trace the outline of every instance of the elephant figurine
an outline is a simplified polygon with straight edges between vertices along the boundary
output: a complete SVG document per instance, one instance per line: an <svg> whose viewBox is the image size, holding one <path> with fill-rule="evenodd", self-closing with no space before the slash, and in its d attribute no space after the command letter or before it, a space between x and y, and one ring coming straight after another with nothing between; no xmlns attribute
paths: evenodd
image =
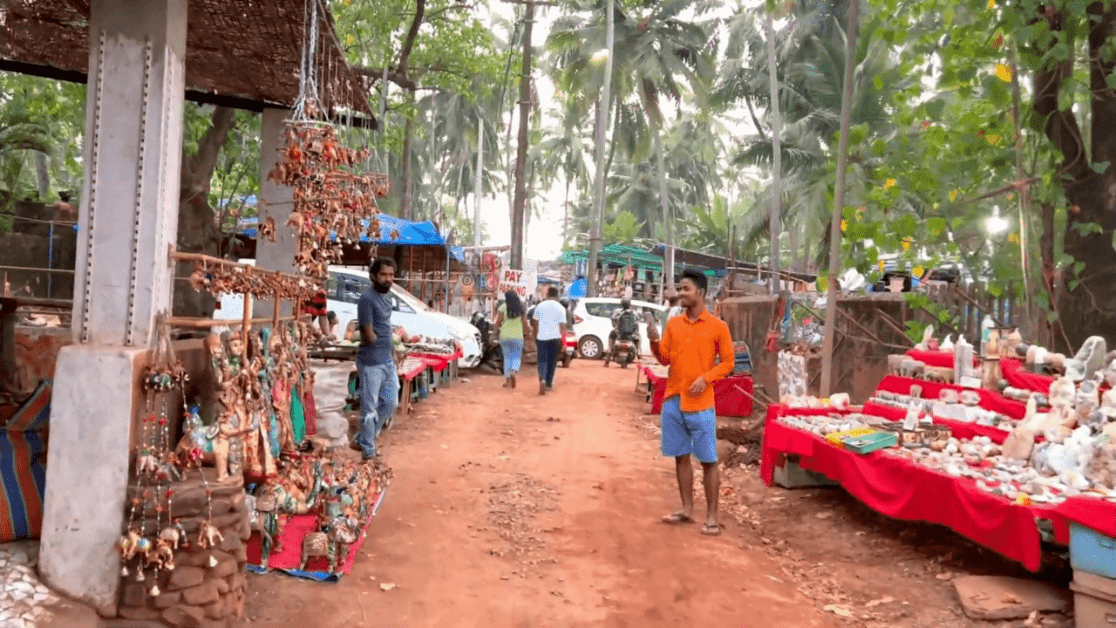
<svg viewBox="0 0 1116 628"><path fill-rule="evenodd" d="M302 555L300 563L299 570L305 570L307 564L311 559L318 558L325 558L328 562L328 569L331 574L334 569L334 549L327 534L321 531L309 533L304 537L302 545Z"/></svg>

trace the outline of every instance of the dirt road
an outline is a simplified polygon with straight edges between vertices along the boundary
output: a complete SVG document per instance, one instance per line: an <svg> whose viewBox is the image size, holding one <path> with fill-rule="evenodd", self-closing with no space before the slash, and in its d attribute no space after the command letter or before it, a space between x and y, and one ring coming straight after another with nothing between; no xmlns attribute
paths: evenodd
<svg viewBox="0 0 1116 628"><path fill-rule="evenodd" d="M529 370L515 391L501 388L500 377L480 375L441 391L416 406L412 416L401 416L383 438L384 452L396 475L352 573L336 584L309 583L278 574L251 577L249 617L253 626L483 626L487 627L688 626L806 628L832 625L812 603L800 595L763 551L742 548L733 518L725 516L726 534L716 538L701 536L696 525L672 527L658 521L678 504L672 462L659 456L657 436L638 416L648 410L634 390L634 370L604 369L599 362L575 361L571 369L560 369L551 395L539 397ZM699 487L697 509L704 508Z"/></svg>

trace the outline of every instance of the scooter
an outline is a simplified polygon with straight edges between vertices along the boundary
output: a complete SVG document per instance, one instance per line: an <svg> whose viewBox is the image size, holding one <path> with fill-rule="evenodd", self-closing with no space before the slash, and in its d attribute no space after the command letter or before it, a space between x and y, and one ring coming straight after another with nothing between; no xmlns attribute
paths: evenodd
<svg viewBox="0 0 1116 628"><path fill-rule="evenodd" d="M477 310L471 318L470 323L480 331L482 352L481 363L499 372L503 373L503 361L502 350L492 326L483 312Z"/></svg>
<svg viewBox="0 0 1116 628"><path fill-rule="evenodd" d="M637 333L622 338L618 336L612 343L610 349L603 355L604 365L607 369L610 361L614 361L620 363L623 369L637 360L640 343L640 337Z"/></svg>

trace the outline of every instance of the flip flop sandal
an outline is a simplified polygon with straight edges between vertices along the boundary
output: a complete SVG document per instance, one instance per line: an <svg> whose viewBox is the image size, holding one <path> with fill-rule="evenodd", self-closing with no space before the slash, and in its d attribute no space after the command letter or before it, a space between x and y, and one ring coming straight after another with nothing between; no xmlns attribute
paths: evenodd
<svg viewBox="0 0 1116 628"><path fill-rule="evenodd" d="M679 513L672 513L661 518L661 522L667 524L674 525L694 523L694 519L692 517Z"/></svg>
<svg viewBox="0 0 1116 628"><path fill-rule="evenodd" d="M721 535L722 531L722 527L719 525L714 525L704 524L701 530L701 534L708 536L717 536Z"/></svg>

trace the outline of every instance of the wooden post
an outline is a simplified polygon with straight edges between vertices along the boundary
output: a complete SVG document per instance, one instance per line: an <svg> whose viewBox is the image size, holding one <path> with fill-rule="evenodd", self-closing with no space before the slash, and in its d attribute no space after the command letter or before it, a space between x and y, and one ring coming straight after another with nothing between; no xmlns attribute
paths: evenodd
<svg viewBox="0 0 1116 628"><path fill-rule="evenodd" d="M245 292L243 296L242 332L241 330L242 342L245 348L248 346L248 335L251 324L252 302L252 297L249 292Z"/></svg>

